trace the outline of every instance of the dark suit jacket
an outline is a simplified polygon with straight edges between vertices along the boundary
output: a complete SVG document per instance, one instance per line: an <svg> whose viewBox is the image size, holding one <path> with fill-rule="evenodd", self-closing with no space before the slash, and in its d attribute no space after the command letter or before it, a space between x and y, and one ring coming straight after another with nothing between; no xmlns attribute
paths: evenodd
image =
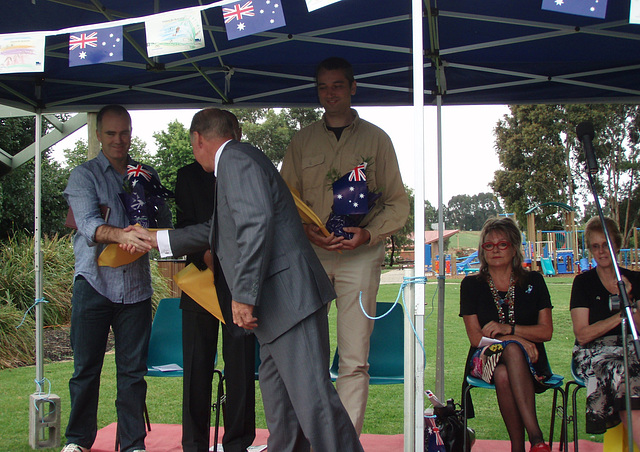
<svg viewBox="0 0 640 452"><path fill-rule="evenodd" d="M216 208L217 212L209 223L168 232L174 255L189 253L199 250L211 237L215 237L215 249L234 301L255 305L254 315L258 318L258 327L253 331L262 343L269 343L336 297L334 289L304 232L295 204L286 184L270 160L258 148L232 140L225 148L218 162Z"/></svg>
<svg viewBox="0 0 640 452"><path fill-rule="evenodd" d="M213 173L207 173L198 162L194 162L179 169L177 175L175 191L176 213L176 229L207 222L212 217L215 189L215 178ZM181 297L180 308L186 310L204 313L208 312L184 292ZM194 253L187 255L187 265L192 263L202 270L207 269L203 257L205 249Z"/></svg>

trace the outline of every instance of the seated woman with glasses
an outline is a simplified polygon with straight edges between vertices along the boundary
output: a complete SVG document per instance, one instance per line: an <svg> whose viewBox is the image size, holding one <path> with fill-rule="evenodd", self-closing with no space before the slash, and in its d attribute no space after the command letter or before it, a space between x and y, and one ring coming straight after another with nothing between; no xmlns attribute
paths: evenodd
<svg viewBox="0 0 640 452"><path fill-rule="evenodd" d="M478 256L481 265L478 273L464 278L460 290L460 315L463 319L471 347L466 367L464 388L467 374L495 385L499 408L510 438L512 452L525 452L525 431L531 445L530 452L549 452L549 447L545 442L536 416L535 393L546 391L545 381L552 375L543 343L551 339L553 330L550 296L543 277L540 273L524 271L523 267L522 236L514 220L505 217L486 220L481 232ZM467 417L474 417L471 411Z"/></svg>
<svg viewBox="0 0 640 452"><path fill-rule="evenodd" d="M570 306L576 344L573 350L573 358L577 375L583 379L587 388L586 409L586 433L602 433L622 422L626 425L627 421L620 307L615 305L619 300L619 291L615 270L600 218L595 217L588 221L584 232L586 243L597 264L594 269L586 271L575 277L572 288ZM640 447L640 365L628 334L632 417L634 442ZM619 268L632 307L640 297L640 272ZM622 235L615 221L605 217L605 223L611 239L614 253L618 252L622 244ZM634 306L634 320L636 327L640 329L640 315Z"/></svg>

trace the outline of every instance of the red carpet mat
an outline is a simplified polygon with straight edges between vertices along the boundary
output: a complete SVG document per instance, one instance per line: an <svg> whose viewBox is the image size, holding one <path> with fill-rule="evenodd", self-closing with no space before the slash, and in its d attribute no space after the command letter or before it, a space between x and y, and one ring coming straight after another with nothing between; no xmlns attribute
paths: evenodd
<svg viewBox="0 0 640 452"><path fill-rule="evenodd" d="M170 424L152 424L152 428L146 439L146 449L150 452L181 452L181 426ZM363 434L360 439L365 452L400 452L404 450L402 434L394 435L381 435ZM92 452L114 452L116 424L112 423L98 431L96 441L92 448ZM473 448L473 452L510 452L509 441L477 440ZM579 440L579 448L580 452L603 452L602 444L589 441ZM254 445L267 445L268 431L265 429L257 429ZM553 444L554 451L559 451L558 443ZM568 451L573 451L573 444L570 442ZM220 427L219 436L221 441L223 431ZM213 442L214 429L211 428L211 437Z"/></svg>

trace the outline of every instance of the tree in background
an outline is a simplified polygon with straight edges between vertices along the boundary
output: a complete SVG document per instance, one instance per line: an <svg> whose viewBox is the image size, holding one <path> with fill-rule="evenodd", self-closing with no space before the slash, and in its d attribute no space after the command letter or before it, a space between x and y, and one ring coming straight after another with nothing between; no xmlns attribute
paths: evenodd
<svg viewBox="0 0 640 452"><path fill-rule="evenodd" d="M35 187L35 165L33 159L14 169L0 178L0 239L3 240L18 232L34 233ZM68 174L61 165L49 156L49 150L42 153L41 168L41 233L50 235L69 232L64 226L67 209L67 204L62 194L67 182Z"/></svg>
<svg viewBox="0 0 640 452"><path fill-rule="evenodd" d="M574 125L586 120L592 121L594 128L593 145L600 170L594 178L598 194L604 211L618 222L625 238L625 247L634 227L638 227L638 212L637 207L640 188L638 153L639 154L638 139L640 120L640 107L636 105L576 105L566 106L568 115ZM584 164L585 158L582 145L575 136L575 125L569 139L573 140L574 179L581 190L581 199L587 203L593 203L593 197L589 187ZM585 214L585 220L591 217Z"/></svg>
<svg viewBox="0 0 640 452"><path fill-rule="evenodd" d="M275 165L279 165L283 158L289 143L297 131L323 117L321 109L305 108L287 108L278 110L270 109L235 109L231 110L238 118L243 131L243 139L261 149Z"/></svg>
<svg viewBox="0 0 640 452"><path fill-rule="evenodd" d="M166 131L155 132L153 135L156 141L157 149L155 156L151 159L151 164L157 171L164 186L173 191L175 187L178 169L194 161L193 153L188 129L180 122L177 119L169 123Z"/></svg>
<svg viewBox="0 0 640 452"><path fill-rule="evenodd" d="M566 122L562 107L551 105L515 105L510 107L511 115L505 115L503 120L499 121L495 129L497 152L502 169L495 172L494 178L490 185L503 200L507 211L514 212L520 224L526 224L525 212L532 207L542 203L553 202L569 203L569 186L571 182L566 164L566 151L563 136L566 132ZM545 225L544 229L550 228L548 216L556 213L554 209L537 216L537 220Z"/></svg>
<svg viewBox="0 0 640 452"><path fill-rule="evenodd" d="M457 195L451 198L445 211L445 224L450 227L454 227L461 230L473 231L477 231L481 230L484 222L488 219L504 212L496 196L492 193L480 193L472 196L468 195Z"/></svg>
<svg viewBox="0 0 640 452"><path fill-rule="evenodd" d="M387 246L390 248L389 263L392 267L396 260L396 256L403 248L412 247L414 243L413 237L415 224L415 215L414 211L415 201L415 197L413 189L405 185L405 189L409 198L409 205L410 207L408 219L402 229L401 229L391 236L387 238ZM425 200L424 205L425 225L425 229L429 231L431 223L437 223L437 210L432 206L428 200Z"/></svg>
<svg viewBox="0 0 640 452"><path fill-rule="evenodd" d="M596 181L599 196L603 205L620 224L627 236L637 222L637 217L632 210L638 187L638 120L639 106L599 105L536 105L510 106L510 115L506 115L498 124L495 130L497 151L502 169L496 171L491 186L504 202L507 211L515 212L519 223L526 224L525 212L532 207L546 202L563 202L575 208L578 201L587 202L592 201L586 177L582 145L575 133L576 125L588 119L594 123L595 137L593 141L600 168ZM548 208L536 216L537 229L552 229L561 227L561 220L556 208ZM631 199L626 212L621 215L620 204L626 199Z"/></svg>
<svg viewBox="0 0 640 452"><path fill-rule="evenodd" d="M70 171L74 168L87 161L88 151L88 144L86 140L76 140L74 148L67 148L62 151L65 158L64 167ZM153 157L147 149L147 145L144 141L137 137L133 137L131 141L131 145L129 153L132 158L137 161L148 164L151 164Z"/></svg>
<svg viewBox="0 0 640 452"><path fill-rule="evenodd" d="M26 163L12 170L0 177L0 239L4 240L18 232L22 231L33 234L34 230L35 191L35 167L34 160L32 159ZM43 234L53 234L66 231L63 225L66 212L66 202L62 195L69 174L56 162L51 158L48 151L42 153L41 179L42 183L41 224ZM0 118L0 148L11 155L15 155L22 150L33 143L35 130L35 117ZM43 121L43 130L46 130L47 123Z"/></svg>

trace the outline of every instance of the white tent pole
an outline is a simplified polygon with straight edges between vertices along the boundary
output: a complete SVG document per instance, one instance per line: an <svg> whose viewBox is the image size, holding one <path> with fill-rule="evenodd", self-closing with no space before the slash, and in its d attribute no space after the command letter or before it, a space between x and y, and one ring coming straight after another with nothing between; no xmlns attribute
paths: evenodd
<svg viewBox="0 0 640 452"><path fill-rule="evenodd" d="M416 391L415 384L415 371L416 341L411 324L415 321L415 285L409 284L405 286L404 293L406 304L406 314L404 318L404 415L404 452L411 452L415 443L415 395ZM413 268L404 268L404 278L413 278L416 274Z"/></svg>
<svg viewBox="0 0 640 452"><path fill-rule="evenodd" d="M437 333L435 394L441 401L445 402L444 377L444 304L446 262L444 250L443 190L442 163L442 97L439 93L437 96L437 155L438 177L438 248L439 252L438 295Z"/></svg>
<svg viewBox="0 0 640 452"><path fill-rule="evenodd" d="M414 210L414 251L415 277L424 277L425 259L424 233L425 229L424 213L424 85L423 16L423 0L412 0L412 55L413 77L414 131L414 163L416 184L414 190L415 201ZM405 381L405 385L411 384L414 392L414 443L409 445L407 439L412 437L405 431L405 439L404 448L405 452L424 450L424 358L422 346L415 346L414 375L410 382ZM407 301L413 303L414 309L413 323L418 337L414 338L414 342L424 343L424 302L425 284L416 284L414 291L415 299ZM409 372L405 368L405 376Z"/></svg>
<svg viewBox="0 0 640 452"><path fill-rule="evenodd" d="M37 391L41 392L42 388L40 385L44 377L43 352L43 317L42 313L43 305L38 301L42 299L43 294L42 281L42 262L41 239L41 155L40 148L42 117L40 110L37 110L35 117L35 189L34 202L35 206L34 211L34 256L35 278L35 328L36 350L35 349Z"/></svg>

